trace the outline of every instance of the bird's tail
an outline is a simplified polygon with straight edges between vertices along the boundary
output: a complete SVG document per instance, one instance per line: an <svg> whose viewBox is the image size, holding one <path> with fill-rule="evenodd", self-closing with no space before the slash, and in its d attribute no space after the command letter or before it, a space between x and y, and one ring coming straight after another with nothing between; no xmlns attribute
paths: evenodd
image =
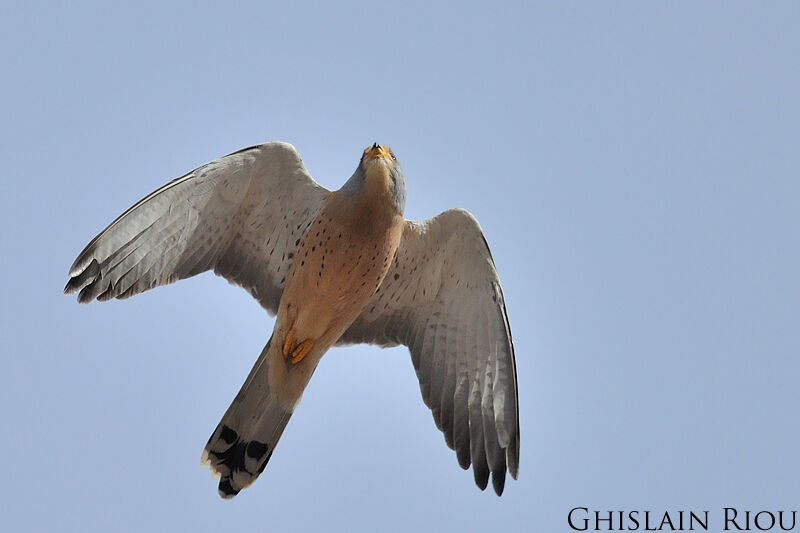
<svg viewBox="0 0 800 533"><path fill-rule="evenodd" d="M268 379L268 368L267 359L272 338L269 340L241 389L208 441L202 455L202 462L220 476L219 493L223 498L229 499L254 482L264 469L292 414L291 410L280 404L270 393Z"/></svg>

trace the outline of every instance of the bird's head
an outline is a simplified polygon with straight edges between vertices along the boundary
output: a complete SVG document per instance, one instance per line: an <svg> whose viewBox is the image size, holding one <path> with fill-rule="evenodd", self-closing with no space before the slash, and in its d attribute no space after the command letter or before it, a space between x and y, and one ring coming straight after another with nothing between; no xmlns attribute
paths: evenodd
<svg viewBox="0 0 800 533"><path fill-rule="evenodd" d="M386 193L400 214L404 209L406 193L404 177L400 165L391 149L387 146L375 143L365 149L355 173L345 185L345 189L354 192Z"/></svg>
<svg viewBox="0 0 800 533"><path fill-rule="evenodd" d="M390 182L392 179L392 172L400 172L400 168L395 156L388 146L383 146L375 143L371 146L367 147L364 151L359 165L363 170L367 179Z"/></svg>
<svg viewBox="0 0 800 533"><path fill-rule="evenodd" d="M362 156L362 162L373 162L384 161L388 163L396 161L394 154L388 146L383 146L373 142L373 145L366 147Z"/></svg>

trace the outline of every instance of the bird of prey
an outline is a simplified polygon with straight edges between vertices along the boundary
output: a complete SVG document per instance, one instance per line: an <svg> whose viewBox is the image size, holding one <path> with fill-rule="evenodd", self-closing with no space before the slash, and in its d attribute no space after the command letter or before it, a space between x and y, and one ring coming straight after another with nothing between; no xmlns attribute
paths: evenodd
<svg viewBox="0 0 800 533"><path fill-rule="evenodd" d="M86 246L71 267L65 293L78 292L78 302L123 298L210 270L247 290L272 315L277 315L272 334L243 385L205 446L201 459L219 478L219 494L229 499L254 482L265 467L322 356L335 344L369 343L385 347L403 344L409 348L424 400L462 469L472 465L476 484L485 490L491 471L494 490L501 496L507 471L516 479L519 459L518 399L513 344L498 274L477 220L465 209L451 209L421 223L403 219L406 192L403 173L391 149L376 143L365 149L355 172L338 191L329 191L312 180L295 148L288 143L270 142L235 152L198 168L156 190L124 212Z"/></svg>

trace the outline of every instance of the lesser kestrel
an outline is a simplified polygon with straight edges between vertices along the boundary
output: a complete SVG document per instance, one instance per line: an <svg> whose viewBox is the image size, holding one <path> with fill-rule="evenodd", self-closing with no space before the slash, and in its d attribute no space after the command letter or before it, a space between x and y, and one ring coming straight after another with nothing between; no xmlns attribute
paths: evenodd
<svg viewBox="0 0 800 533"><path fill-rule="evenodd" d="M219 493L228 499L252 483L264 469L318 362L333 344L370 343L384 347L402 344L409 348L425 402L463 469L472 464L475 481L482 490L487 486L490 471L497 495L503 492L506 471L517 478L519 453L518 401L514 352L500 281L479 224L468 211L454 208L423 222L404 220L405 179L390 148L375 144L365 150L355 172L338 191L329 191L313 181L293 145L273 141L239 151L200 167L158 189L126 211L89 243L72 265L65 293L79 291L78 302L123 298L209 270L248 290L276 321L271 336L242 387L204 448L203 461L220 476Z"/></svg>

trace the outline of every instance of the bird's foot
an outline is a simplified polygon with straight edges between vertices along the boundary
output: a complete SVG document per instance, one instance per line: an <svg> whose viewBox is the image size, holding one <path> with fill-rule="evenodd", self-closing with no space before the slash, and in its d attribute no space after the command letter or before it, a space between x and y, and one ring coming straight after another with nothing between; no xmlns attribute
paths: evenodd
<svg viewBox="0 0 800 533"><path fill-rule="evenodd" d="M295 349L292 354L291 364L296 364L305 358L311 350L314 344L314 339L306 339L297 345Z"/></svg>
<svg viewBox="0 0 800 533"><path fill-rule="evenodd" d="M288 331L283 344L282 353L284 358L287 358L294 350L297 345L295 335L296 335L295 328L293 327Z"/></svg>
<svg viewBox="0 0 800 533"><path fill-rule="evenodd" d="M296 340L296 330L292 327L288 332L284 342L282 352L285 359L288 359L291 355L291 363L296 364L303 360L306 357L313 347L314 343L314 339L306 339L298 343Z"/></svg>

